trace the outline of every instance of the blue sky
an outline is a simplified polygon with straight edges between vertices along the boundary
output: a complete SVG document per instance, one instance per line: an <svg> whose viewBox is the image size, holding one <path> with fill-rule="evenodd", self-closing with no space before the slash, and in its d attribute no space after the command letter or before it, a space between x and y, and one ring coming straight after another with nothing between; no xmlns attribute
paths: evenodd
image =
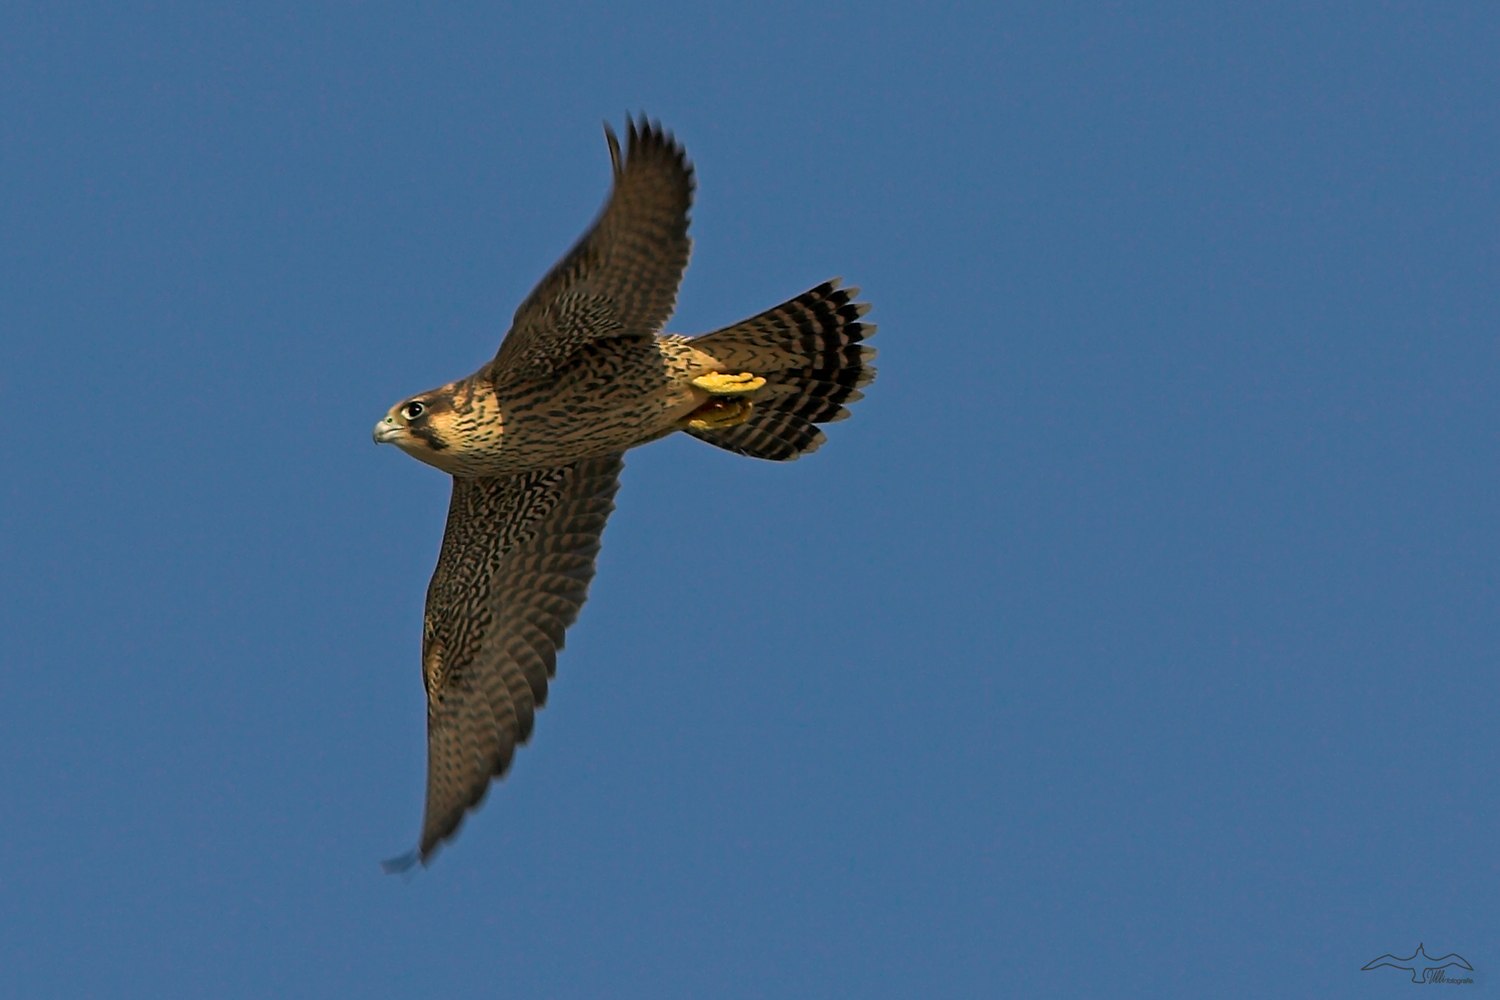
<svg viewBox="0 0 1500 1000"><path fill-rule="evenodd" d="M1496 572L1500 14L1491 4L1126 5L268 4L5 5L0 33L0 516L0 995L151 998L487 995L573 997L1376 996L1401 992L1403 973L1358 970L1380 953L1464 954L1482 993L1500 980ZM841 274L874 304L881 378L818 455L787 466L751 462L679 437L631 453L593 590L531 744L454 845L414 879L382 877L377 863L415 842L425 774L419 616L447 505L446 477L368 439L371 426L398 397L470 372L492 354L516 304L592 218L609 184L600 120L654 114L682 138L699 171L694 253L671 330L701 333Z"/></svg>

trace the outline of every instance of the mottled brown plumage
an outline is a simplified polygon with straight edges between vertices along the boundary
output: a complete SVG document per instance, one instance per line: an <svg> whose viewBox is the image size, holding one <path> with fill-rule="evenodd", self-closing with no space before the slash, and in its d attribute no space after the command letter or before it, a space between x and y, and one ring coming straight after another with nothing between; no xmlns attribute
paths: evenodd
<svg viewBox="0 0 1500 1000"><path fill-rule="evenodd" d="M376 427L375 437L453 475L453 492L442 549L427 595L422 658L428 702L428 789L422 832L416 852L388 866L396 870L427 859L458 827L529 736L565 635L586 599L605 522L612 508L624 451L679 430L738 454L786 462L814 450L825 440L817 424L842 419L874 375L865 340L875 329L859 319L869 308L832 280L745 322L696 338L663 334L689 256L688 217L694 188L693 169L672 136L645 119L627 122L625 154L606 125L614 177L612 193L597 222L523 302L495 358L471 376L401 401Z"/></svg>

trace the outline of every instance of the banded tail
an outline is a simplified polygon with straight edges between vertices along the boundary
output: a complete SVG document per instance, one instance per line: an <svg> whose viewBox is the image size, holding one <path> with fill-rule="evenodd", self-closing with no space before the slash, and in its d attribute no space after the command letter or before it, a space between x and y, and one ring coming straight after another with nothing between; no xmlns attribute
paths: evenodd
<svg viewBox="0 0 1500 1000"><path fill-rule="evenodd" d="M827 438L816 425L845 419L850 414L843 404L862 399L861 388L874 380L876 372L870 365L876 350L860 343L874 334L877 326L859 321L871 305L853 301L859 288L840 289L840 279L833 279L750 319L694 339L694 346L714 356L730 372L749 372L767 379L767 384L753 395L754 411L742 425L710 430L689 429L685 432L708 443L742 455L774 461L791 461L816 450Z"/></svg>

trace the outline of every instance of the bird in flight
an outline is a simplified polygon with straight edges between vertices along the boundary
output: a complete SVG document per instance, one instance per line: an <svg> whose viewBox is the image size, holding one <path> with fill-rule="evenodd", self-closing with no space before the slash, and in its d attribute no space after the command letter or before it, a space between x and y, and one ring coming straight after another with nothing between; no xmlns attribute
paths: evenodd
<svg viewBox="0 0 1500 1000"><path fill-rule="evenodd" d="M1368 963L1361 971L1369 971L1380 967L1387 966L1412 973L1412 982L1417 983L1431 982L1430 974L1454 966L1473 972L1473 967L1461 956L1454 952L1436 959L1427 955L1423 943L1418 948L1411 957L1403 958L1389 954L1382 955Z"/></svg>
<svg viewBox="0 0 1500 1000"><path fill-rule="evenodd" d="M613 178L609 199L593 226L521 303L495 357L472 375L398 401L375 427L373 437L451 475L452 493L441 551L426 595L421 668L427 697L428 773L423 825L416 850L384 865L389 872L427 863L510 764L517 745L527 742L555 669L556 654L585 601L626 450L681 431L709 444L753 458L787 462L817 449L826 439L818 424L841 420L875 374L866 340L876 328L859 320L870 308L835 278L743 322L695 338L664 333L690 253L689 212L695 187L693 168L675 137L644 117L627 121L625 150L606 123Z"/></svg>

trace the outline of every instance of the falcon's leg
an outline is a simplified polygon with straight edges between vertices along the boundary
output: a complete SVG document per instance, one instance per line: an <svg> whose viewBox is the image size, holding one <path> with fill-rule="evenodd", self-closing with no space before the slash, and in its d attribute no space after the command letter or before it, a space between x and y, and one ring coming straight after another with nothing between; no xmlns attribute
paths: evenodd
<svg viewBox="0 0 1500 1000"><path fill-rule="evenodd" d="M754 406L748 396L766 385L766 379L747 372L736 374L713 372L692 379L692 385L709 393L710 398L685 418L681 426L699 430L722 429L742 423L749 419Z"/></svg>
<svg viewBox="0 0 1500 1000"><path fill-rule="evenodd" d="M682 421L682 426L698 430L722 429L740 424L748 420L753 409L753 403L747 398L711 398Z"/></svg>
<svg viewBox="0 0 1500 1000"><path fill-rule="evenodd" d="M766 385L766 379L746 372L737 375L715 372L697 377L691 381L693 385L708 392L713 396L735 396L754 392Z"/></svg>

